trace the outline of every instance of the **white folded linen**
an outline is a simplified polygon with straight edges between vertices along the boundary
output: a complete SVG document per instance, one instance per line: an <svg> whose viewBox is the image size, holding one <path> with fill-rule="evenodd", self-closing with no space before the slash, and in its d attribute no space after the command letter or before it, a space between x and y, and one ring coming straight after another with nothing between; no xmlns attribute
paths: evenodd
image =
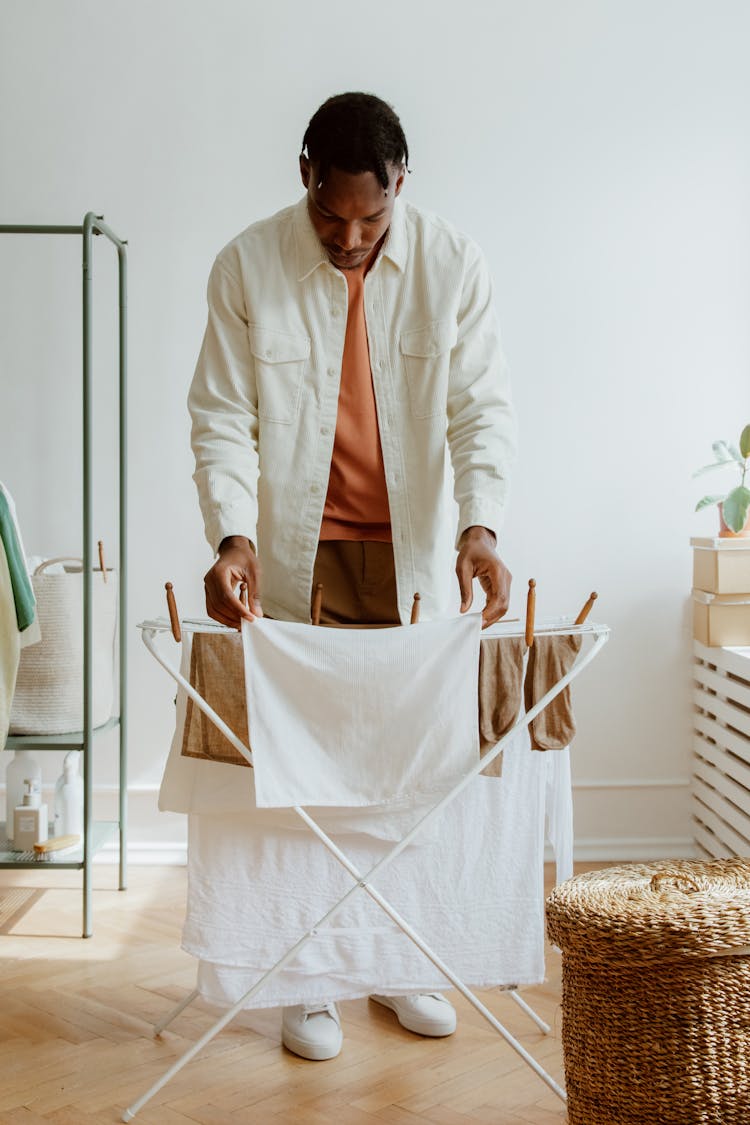
<svg viewBox="0 0 750 1125"><path fill-rule="evenodd" d="M465 982L477 987L535 983L544 977L544 824L549 754L531 753L527 728L521 728L506 744L502 783L479 776L437 817L438 837L423 847L405 850L372 882ZM204 998L223 1008L232 1004L352 886L353 879L311 834L264 831L239 816L190 816L188 907L181 947L199 959L198 986ZM248 1009L358 998L369 993L397 994L446 988L441 973L360 889L327 928L322 928L301 952L247 1004ZM354 835L340 846L364 874L389 848L386 844Z"/></svg>
<svg viewBox="0 0 750 1125"><path fill-rule="evenodd" d="M262 619L242 624L250 738L253 751L256 802L259 807L326 806L408 808L436 800L460 780L479 759L477 716L477 686L481 615L475 614L392 629L325 629L303 624Z"/></svg>

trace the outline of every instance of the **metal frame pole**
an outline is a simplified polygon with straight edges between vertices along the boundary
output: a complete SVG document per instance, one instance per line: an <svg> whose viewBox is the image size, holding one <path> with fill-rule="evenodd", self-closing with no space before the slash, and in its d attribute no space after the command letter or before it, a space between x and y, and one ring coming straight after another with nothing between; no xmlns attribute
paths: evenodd
<svg viewBox="0 0 750 1125"><path fill-rule="evenodd" d="M93 551L92 528L92 458L91 361L92 339L91 325L92 303L92 230L95 217L90 211L84 218L82 251L83 311L83 525L83 619L84 641L83 718L84 810L83 865L83 938L91 937L92 931L92 894L91 877L93 810L92 748L93 736L92 661L93 654L92 573Z"/></svg>
<svg viewBox="0 0 750 1125"><path fill-rule="evenodd" d="M127 890L127 705L128 683L127 654L127 612L128 604L127 565L127 530L128 520L127 497L127 442L128 432L127 399L127 254L125 246L121 243L117 245L118 257L119 305L119 594L120 601L119 624L119 692L120 696L119 715L119 890Z"/></svg>
<svg viewBox="0 0 750 1125"><path fill-rule="evenodd" d="M103 216L89 212L84 218L84 231L88 225L93 233L105 235L116 247L118 255L118 297L119 319L118 340L119 348L118 385L119 407L118 411L119 537L119 756L118 770L119 890L127 890L127 706L128 684L127 653L127 615L128 599L127 562L127 439L128 429L127 406L127 242L119 238L103 220Z"/></svg>

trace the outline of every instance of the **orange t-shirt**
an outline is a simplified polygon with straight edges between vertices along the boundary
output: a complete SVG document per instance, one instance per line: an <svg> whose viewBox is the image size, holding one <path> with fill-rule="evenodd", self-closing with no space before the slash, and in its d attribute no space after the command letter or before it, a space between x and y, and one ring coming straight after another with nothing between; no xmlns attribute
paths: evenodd
<svg viewBox="0 0 750 1125"><path fill-rule="evenodd" d="M364 278L369 262L360 268L343 271L348 285L348 312L343 355L336 429L327 494L320 533L320 540L362 540L384 542L392 542L390 514L371 369L364 311Z"/></svg>

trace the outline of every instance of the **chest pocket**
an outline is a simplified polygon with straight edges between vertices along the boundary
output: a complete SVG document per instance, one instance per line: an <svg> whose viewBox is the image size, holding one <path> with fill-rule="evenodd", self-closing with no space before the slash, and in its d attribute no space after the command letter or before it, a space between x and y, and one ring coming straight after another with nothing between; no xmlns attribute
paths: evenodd
<svg viewBox="0 0 750 1125"><path fill-rule="evenodd" d="M451 320L432 321L424 327L403 332L400 338L400 348L405 368L412 412L415 418L426 418L445 413L446 407L451 350L457 340L457 325Z"/></svg>
<svg viewBox="0 0 750 1125"><path fill-rule="evenodd" d="M248 329L251 351L254 358L258 398L259 417L264 420L284 424L293 423L299 411L303 380L310 353L310 340L307 336L289 334L279 330L250 325Z"/></svg>

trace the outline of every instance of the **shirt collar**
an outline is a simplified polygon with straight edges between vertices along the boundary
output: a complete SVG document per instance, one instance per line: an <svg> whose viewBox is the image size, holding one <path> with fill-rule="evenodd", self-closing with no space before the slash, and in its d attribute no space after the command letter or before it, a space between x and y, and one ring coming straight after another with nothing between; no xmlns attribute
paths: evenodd
<svg viewBox="0 0 750 1125"><path fill-rule="evenodd" d="M328 257L319 239L310 219L307 207L307 198L305 194L295 207L293 217L297 259L297 275L299 281L305 280L318 266L328 263ZM388 258L402 273L406 267L408 248L408 239L404 206L397 197L384 244L380 253L380 257Z"/></svg>

